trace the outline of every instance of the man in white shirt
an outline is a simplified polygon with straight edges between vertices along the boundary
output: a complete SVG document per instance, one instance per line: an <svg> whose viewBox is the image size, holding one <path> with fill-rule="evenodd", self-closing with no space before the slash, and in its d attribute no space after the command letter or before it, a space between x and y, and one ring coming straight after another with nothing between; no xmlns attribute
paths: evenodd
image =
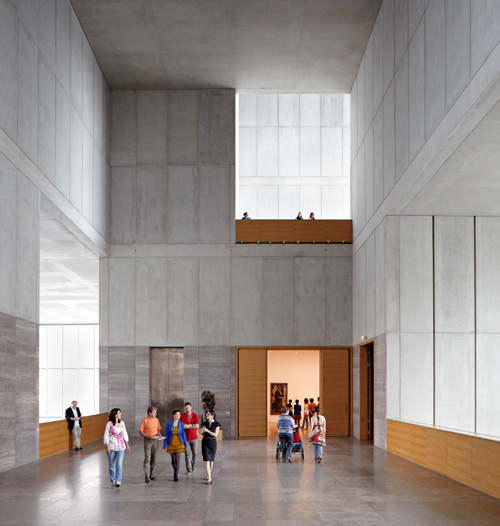
<svg viewBox="0 0 500 526"><path fill-rule="evenodd" d="M69 408L66 409L65 416L68 422L68 428L73 434L75 449L76 451L84 449L80 445L80 440L82 425L81 417L81 413L79 407L77 406L78 402L74 400Z"/></svg>

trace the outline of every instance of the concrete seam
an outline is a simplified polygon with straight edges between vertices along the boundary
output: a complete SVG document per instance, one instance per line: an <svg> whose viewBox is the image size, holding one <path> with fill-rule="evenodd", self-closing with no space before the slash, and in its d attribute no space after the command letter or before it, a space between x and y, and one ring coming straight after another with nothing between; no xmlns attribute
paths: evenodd
<svg viewBox="0 0 500 526"><path fill-rule="evenodd" d="M474 414L474 433L477 434L477 277L476 270L477 272L476 256L477 258L476 245L476 215L473 218L473 236L474 241L473 250L473 258L474 256L473 265L474 287L474 403L475 407Z"/></svg>
<svg viewBox="0 0 500 526"><path fill-rule="evenodd" d="M433 301L433 426L436 427L436 311L435 307L436 303L436 290L435 263L435 216L432 216L432 283L433 287L432 291Z"/></svg>

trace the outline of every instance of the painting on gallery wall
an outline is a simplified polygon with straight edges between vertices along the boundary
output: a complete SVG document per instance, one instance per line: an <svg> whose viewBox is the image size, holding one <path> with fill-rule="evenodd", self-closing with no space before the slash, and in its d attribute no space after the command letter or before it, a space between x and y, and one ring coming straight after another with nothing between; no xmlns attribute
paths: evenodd
<svg viewBox="0 0 500 526"><path fill-rule="evenodd" d="M288 383L279 383L271 382L270 387L270 415L281 415L281 409L286 406L288 393Z"/></svg>

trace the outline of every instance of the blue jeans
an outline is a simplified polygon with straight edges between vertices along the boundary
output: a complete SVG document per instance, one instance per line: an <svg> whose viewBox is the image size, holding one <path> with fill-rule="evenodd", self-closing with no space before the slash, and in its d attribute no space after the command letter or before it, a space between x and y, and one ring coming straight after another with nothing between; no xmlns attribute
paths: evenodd
<svg viewBox="0 0 500 526"><path fill-rule="evenodd" d="M112 449L108 455L109 469L109 473L111 482L117 482L121 483L122 479L122 471L123 459L125 450L115 451Z"/></svg>
<svg viewBox="0 0 500 526"><path fill-rule="evenodd" d="M281 447L282 453L282 457L283 461L287 461L286 460L291 458L292 449L293 445L293 435L291 434L279 434L279 439Z"/></svg>
<svg viewBox="0 0 500 526"><path fill-rule="evenodd" d="M315 443L313 444L314 450L315 462L318 458L322 457L323 447L323 445Z"/></svg>

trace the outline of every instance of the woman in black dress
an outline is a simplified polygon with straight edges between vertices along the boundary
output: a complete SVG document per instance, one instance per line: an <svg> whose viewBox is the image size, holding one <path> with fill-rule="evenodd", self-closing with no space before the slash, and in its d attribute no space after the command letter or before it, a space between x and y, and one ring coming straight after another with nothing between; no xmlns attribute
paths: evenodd
<svg viewBox="0 0 500 526"><path fill-rule="evenodd" d="M207 411L207 419L203 422L199 431L203 437L202 444L202 452L203 460L205 463L207 475L207 484L212 484L212 479L211 474L217 448L217 442L216 438L221 427L220 423L215 420L215 412L211 411Z"/></svg>

